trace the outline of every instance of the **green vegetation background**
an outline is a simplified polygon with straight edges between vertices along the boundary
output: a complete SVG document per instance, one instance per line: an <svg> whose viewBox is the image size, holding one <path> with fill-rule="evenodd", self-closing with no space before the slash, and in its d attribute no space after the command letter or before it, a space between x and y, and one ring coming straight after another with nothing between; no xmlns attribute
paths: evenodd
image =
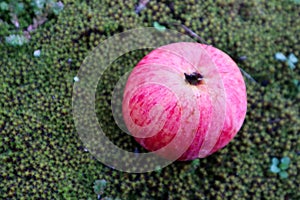
<svg viewBox="0 0 300 200"><path fill-rule="evenodd" d="M64 0L64 9L59 15L50 17L45 23L32 32L30 42L15 48L4 43L4 37L8 30L0 26L0 195L0 199L98 199L92 187L96 180L103 179L108 182L102 197L126 199L268 199L300 200L300 188L299 89L299 63L293 71L286 63L275 60L274 56L277 51L286 55L293 53L300 58L300 5L294 1L260 0L250 1L230 0L226 1L218 0L159 1L151 0L140 14L135 14L136 1L107 0L99 1ZM169 28L185 33L183 27L172 25L175 23L184 25L213 45L228 53L238 64L254 78L256 83L246 79L248 98L248 110L245 122L239 133L227 147L215 154L197 162L176 162L167 167L155 172L140 174L131 174L119 172L102 164L86 151L76 132L72 118L72 109L71 104L73 79L87 54L104 39L116 33L136 27L152 26L155 21ZM121 131L114 125L112 116L107 108L110 102L110 94L117 77L135 65L148 51L142 50L129 53L116 61L111 68L116 76L108 75L98 87L97 100L97 109L98 117L105 127L108 135L116 144L126 149L142 149L128 136L123 136ZM288 156L291 160L287 179L280 179L278 175L270 172L271 158ZM33 51L41 49L41 57L33 57Z"/></svg>

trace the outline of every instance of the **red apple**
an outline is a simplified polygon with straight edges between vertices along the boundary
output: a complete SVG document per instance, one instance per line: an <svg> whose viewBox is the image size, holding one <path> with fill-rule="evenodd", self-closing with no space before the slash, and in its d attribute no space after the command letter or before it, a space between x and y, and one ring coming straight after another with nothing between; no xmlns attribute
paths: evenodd
<svg viewBox="0 0 300 200"><path fill-rule="evenodd" d="M142 146L148 150L169 159L180 160L191 160L205 157L213 153L222 148L230 142L242 126L246 113L247 103L245 83L238 67L234 61L225 53L215 47L197 43L181 42L171 44L157 48L151 52L141 60L133 70L128 78L124 92L122 107L124 121L129 131Z"/></svg>

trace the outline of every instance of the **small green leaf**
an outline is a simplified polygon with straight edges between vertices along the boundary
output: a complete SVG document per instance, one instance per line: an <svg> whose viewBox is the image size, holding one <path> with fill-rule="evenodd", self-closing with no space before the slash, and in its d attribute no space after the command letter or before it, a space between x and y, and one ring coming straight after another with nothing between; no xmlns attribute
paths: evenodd
<svg viewBox="0 0 300 200"><path fill-rule="evenodd" d="M45 4L46 4L46 0L35 0L32 2L33 6L34 6L39 9L43 9Z"/></svg>
<svg viewBox="0 0 300 200"><path fill-rule="evenodd" d="M290 163L290 158L288 157L284 157L281 159L281 163L283 163L289 165Z"/></svg>
<svg viewBox="0 0 300 200"><path fill-rule="evenodd" d="M153 24L154 28L158 30L159 31L165 31L166 29L166 27L162 25L161 26L158 22L154 22Z"/></svg>
<svg viewBox="0 0 300 200"><path fill-rule="evenodd" d="M60 1L58 2L57 2L53 5L52 10L55 15L58 15L63 9L64 8L64 4Z"/></svg>
<svg viewBox="0 0 300 200"><path fill-rule="evenodd" d="M273 165L277 166L279 163L279 162L278 158L274 157L273 159L272 157L272 165Z"/></svg>
<svg viewBox="0 0 300 200"><path fill-rule="evenodd" d="M281 170L285 170L289 168L289 165L284 163L280 163L279 166L279 167Z"/></svg>
<svg viewBox="0 0 300 200"><path fill-rule="evenodd" d="M46 4L46 0L33 0L31 3L32 6L35 14L37 15L41 15L44 8Z"/></svg>
<svg viewBox="0 0 300 200"><path fill-rule="evenodd" d="M280 169L275 165L271 165L270 170L271 172L275 173L279 173L280 171Z"/></svg>
<svg viewBox="0 0 300 200"><path fill-rule="evenodd" d="M160 174L162 170L161 166L157 165L155 168L155 171L159 174Z"/></svg>
<svg viewBox="0 0 300 200"><path fill-rule="evenodd" d="M300 0L294 0L294 3L299 4L300 4Z"/></svg>
<svg viewBox="0 0 300 200"><path fill-rule="evenodd" d="M0 5L0 9L4 11L9 10L9 5L5 2L1 2Z"/></svg>
<svg viewBox="0 0 300 200"><path fill-rule="evenodd" d="M285 171L280 171L279 175L280 177L280 178L284 179L288 178L288 173Z"/></svg>
<svg viewBox="0 0 300 200"><path fill-rule="evenodd" d="M93 188L95 193L99 195L103 194L105 187L106 189L106 184L107 184L106 180L102 179L101 180L97 180L94 182L94 186Z"/></svg>
<svg viewBox="0 0 300 200"><path fill-rule="evenodd" d="M199 166L200 164L200 163L199 159L196 159L192 161L193 168L194 166L195 168Z"/></svg>
<svg viewBox="0 0 300 200"><path fill-rule="evenodd" d="M13 35L10 35L6 37L5 38L6 43L12 46L21 46L26 43L28 42L28 40L25 36L21 35L17 35L11 34Z"/></svg>
<svg viewBox="0 0 300 200"><path fill-rule="evenodd" d="M160 171L162 169L161 166L157 165L155 168L155 171Z"/></svg>
<svg viewBox="0 0 300 200"><path fill-rule="evenodd" d="M297 88L300 93L300 83L299 85L300 82L296 79L294 79L292 80L294 84Z"/></svg>
<svg viewBox="0 0 300 200"><path fill-rule="evenodd" d="M14 11L13 12L18 15L24 12L25 11L24 6L24 4L22 3L17 3L15 7L14 6Z"/></svg>
<svg viewBox="0 0 300 200"><path fill-rule="evenodd" d="M295 65L294 63L289 60L287 62L290 69L294 70L296 66Z"/></svg>
<svg viewBox="0 0 300 200"><path fill-rule="evenodd" d="M287 60L286 56L282 53L281 52L277 52L275 55L275 59L281 61L286 61Z"/></svg>
<svg viewBox="0 0 300 200"><path fill-rule="evenodd" d="M288 60L291 61L293 63L297 63L298 62L298 58L292 53L290 55L289 53Z"/></svg>

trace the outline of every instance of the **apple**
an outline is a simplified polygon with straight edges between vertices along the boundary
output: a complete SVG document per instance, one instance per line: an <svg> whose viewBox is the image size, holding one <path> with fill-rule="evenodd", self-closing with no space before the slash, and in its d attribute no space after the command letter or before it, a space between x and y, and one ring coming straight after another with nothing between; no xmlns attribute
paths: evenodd
<svg viewBox="0 0 300 200"><path fill-rule="evenodd" d="M236 63L224 52L212 46L198 43L186 42L180 42L163 46L154 50L147 55L135 66L127 80L123 96L122 109L124 121L129 132L135 137L136 141L149 151L154 152L165 158L183 161L206 157L226 146L238 132L242 125L246 115L247 103L246 87L241 73Z"/></svg>

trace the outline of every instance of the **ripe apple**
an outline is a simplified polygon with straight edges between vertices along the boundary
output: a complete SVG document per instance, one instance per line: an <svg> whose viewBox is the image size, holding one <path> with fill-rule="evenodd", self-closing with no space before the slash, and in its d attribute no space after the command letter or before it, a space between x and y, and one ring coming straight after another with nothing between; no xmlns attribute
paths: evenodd
<svg viewBox="0 0 300 200"><path fill-rule="evenodd" d="M212 46L197 43L185 42L180 42L167 45L157 48L144 57L135 67L127 80L123 96L122 109L124 121L128 130L143 147L152 152L156 152L161 156L165 158L184 161L208 156L227 145L237 133L242 126L246 113L247 106L246 87L241 73L235 62L224 52Z"/></svg>

